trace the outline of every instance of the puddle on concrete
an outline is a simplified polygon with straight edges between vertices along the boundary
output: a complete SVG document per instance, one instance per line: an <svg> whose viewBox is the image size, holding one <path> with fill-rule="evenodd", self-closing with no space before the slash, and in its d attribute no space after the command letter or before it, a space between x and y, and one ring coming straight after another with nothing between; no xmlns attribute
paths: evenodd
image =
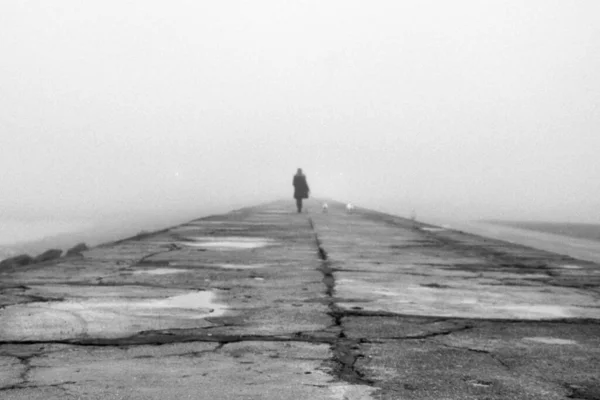
<svg viewBox="0 0 600 400"><path fill-rule="evenodd" d="M249 249L263 247L269 244L265 242L256 242L252 243L240 241L223 241L215 242L208 242L188 243L184 243L185 245L193 247L212 248L220 248L243 249Z"/></svg>
<svg viewBox="0 0 600 400"><path fill-rule="evenodd" d="M154 269L142 270L137 270L132 273L138 275L138 274L159 275L164 275L182 273L188 272L190 271L184 269L164 268L158 268Z"/></svg>
<svg viewBox="0 0 600 400"><path fill-rule="evenodd" d="M540 343L549 344L568 345L572 345L577 344L577 342L573 340L564 339L549 337L525 337L524 340L532 341Z"/></svg>
<svg viewBox="0 0 600 400"><path fill-rule="evenodd" d="M253 269L264 268L269 265L267 264L239 264L225 263L222 263L218 264L213 264L216 266L227 269Z"/></svg>
<svg viewBox="0 0 600 400"><path fill-rule="evenodd" d="M494 308L508 311L516 315L520 318L565 318L571 316L567 309L561 306L528 304L524 305L512 304L504 304L502 305L496 305Z"/></svg>
<svg viewBox="0 0 600 400"><path fill-rule="evenodd" d="M225 307L214 303L214 293L206 291L177 295L162 299L137 299L133 300L127 299L108 299L104 298L100 299L72 300L46 303L44 308L55 310L71 311L81 313L89 312L95 314L100 314L114 310L125 314L129 314L133 316L141 316L156 315L157 311L169 309L181 309L182 313L188 318L203 318L209 316L221 316L225 311ZM193 310L193 314L188 312ZM31 303L32 306L36 303Z"/></svg>
<svg viewBox="0 0 600 400"><path fill-rule="evenodd" d="M0 340L54 340L78 337L122 337L131 335L141 331L177 328L201 328L213 325L204 318L220 316L226 312L227 307L216 302L216 292L208 291L180 292L173 295L171 291L166 291L156 288L144 289L154 297L136 298L121 296L117 291L110 296L102 293L96 293L96 287L87 287L87 298L69 298L63 301L37 302L7 307L0 311ZM125 294L133 286L116 288Z"/></svg>
<svg viewBox="0 0 600 400"><path fill-rule="evenodd" d="M357 303L339 303L341 308L359 306L367 310L380 310L406 314L449 316L475 318L545 319L569 318L578 317L584 318L597 316L597 308L588 306L596 304L594 298L568 289L554 289L548 292L545 288L533 287L507 286L489 287L472 282L458 279L443 281L449 283L448 288L423 287L414 283L428 282L420 277L406 276L402 282L395 281L382 274L367 275L362 272L359 279L337 278L336 283L336 293L340 298L353 299L364 299ZM340 272L341 277L350 273Z"/></svg>
<svg viewBox="0 0 600 400"><path fill-rule="evenodd" d="M180 244L193 247L226 249L250 249L264 247L273 244L273 240L268 238L240 237L231 236L229 237L185 237L191 241L179 242Z"/></svg>
<svg viewBox="0 0 600 400"><path fill-rule="evenodd" d="M467 382L473 386L478 387L488 387L492 385L492 383L487 381L477 380L468 380Z"/></svg>
<svg viewBox="0 0 600 400"><path fill-rule="evenodd" d="M423 227L420 229L424 231L437 232L446 230L446 228L434 227Z"/></svg>
<svg viewBox="0 0 600 400"><path fill-rule="evenodd" d="M153 299L137 305L141 308L146 307L150 309L155 308L162 308L167 309L174 308L178 309L199 310L203 311L207 310L211 317L220 316L224 314L226 308L218 304L214 303L215 293L208 291L201 291L180 295L174 296L164 299ZM202 318L205 316L200 314L195 317L198 318Z"/></svg>
<svg viewBox="0 0 600 400"><path fill-rule="evenodd" d="M570 269L582 269L582 267L581 266L573 265L562 265L561 268Z"/></svg>

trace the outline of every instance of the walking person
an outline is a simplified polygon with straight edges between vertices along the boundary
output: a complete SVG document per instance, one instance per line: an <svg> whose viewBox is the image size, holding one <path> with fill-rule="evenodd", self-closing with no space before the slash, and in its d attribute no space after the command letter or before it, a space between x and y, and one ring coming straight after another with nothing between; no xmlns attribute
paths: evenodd
<svg viewBox="0 0 600 400"><path fill-rule="evenodd" d="M302 200L308 198L310 189L307 183L306 177L303 173L301 168L298 168L297 172L293 179L294 193L294 197L296 200L296 202L298 213L302 213Z"/></svg>

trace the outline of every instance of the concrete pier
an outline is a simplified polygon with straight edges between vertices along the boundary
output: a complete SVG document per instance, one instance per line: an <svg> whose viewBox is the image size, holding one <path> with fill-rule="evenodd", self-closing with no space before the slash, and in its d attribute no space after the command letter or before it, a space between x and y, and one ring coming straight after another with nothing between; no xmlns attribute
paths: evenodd
<svg viewBox="0 0 600 400"><path fill-rule="evenodd" d="M97 247L75 256L24 267L0 270L0 399L274 399L600 399L600 265L570 257L449 230L359 208L348 212L342 203L330 203L325 214L317 201L308 201L307 212L297 215L293 201L280 201L197 220L162 231Z"/></svg>

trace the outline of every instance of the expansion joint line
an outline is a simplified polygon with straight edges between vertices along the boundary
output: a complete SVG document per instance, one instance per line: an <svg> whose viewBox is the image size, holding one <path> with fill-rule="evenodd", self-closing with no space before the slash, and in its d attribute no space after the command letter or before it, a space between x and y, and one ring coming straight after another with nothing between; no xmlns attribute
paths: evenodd
<svg viewBox="0 0 600 400"><path fill-rule="evenodd" d="M309 223L313 231L318 252L319 259L321 260L321 264L318 269L323 275L322 281L326 288L326 294L328 298L329 313L333 320L335 328L339 329L339 333L337 337L331 345L333 355L332 360L335 366L335 373L338 379L349 383L373 386L374 382L366 378L356 367L356 363L360 358L364 358L364 354L360 353L360 347L361 339L351 339L347 337L343 327L343 321L344 313L337 305L334 298L335 288L335 279L328 255L319 237L313 220L309 216Z"/></svg>

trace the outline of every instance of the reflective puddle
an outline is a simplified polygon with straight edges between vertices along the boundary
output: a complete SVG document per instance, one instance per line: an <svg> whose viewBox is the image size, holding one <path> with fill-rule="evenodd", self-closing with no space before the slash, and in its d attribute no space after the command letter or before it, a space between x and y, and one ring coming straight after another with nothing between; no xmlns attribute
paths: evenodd
<svg viewBox="0 0 600 400"><path fill-rule="evenodd" d="M575 318L596 318L598 311L597 304L593 296L562 288L552 288L521 286L480 286L476 282L457 279L446 279L444 285L433 285L423 278L406 276L404 282L394 281L391 277L374 274L369 275L362 273L359 279L337 278L336 283L336 294L342 299L361 299L360 302L339 302L340 307L349 308L360 306L366 310L385 311L407 314L447 316L474 318L546 319ZM338 272L338 276L350 275L352 273Z"/></svg>
<svg viewBox="0 0 600 400"><path fill-rule="evenodd" d="M190 241L179 242L181 244L187 246L205 248L230 249L249 249L265 247L274 243L273 239L265 238L260 238L238 237L232 236L230 237L187 237Z"/></svg>
<svg viewBox="0 0 600 400"><path fill-rule="evenodd" d="M493 308L507 311L520 318L563 318L570 317L571 314L566 307L551 305L545 305L525 304L521 305L513 304L508 304L504 305L498 305Z"/></svg>
<svg viewBox="0 0 600 400"><path fill-rule="evenodd" d="M212 291L180 291L173 295L173 290L165 291L161 289L136 287L115 287L114 293L94 293L96 288L86 287L85 297L68 297L63 301L37 302L10 306L0 310L0 340L10 341L37 340L55 340L86 337L111 338L130 336L142 331L172 329L201 328L213 325L204 318L221 316L227 311L227 307L216 302L216 293ZM144 297L127 297L128 288L139 291L145 289Z"/></svg>
<svg viewBox="0 0 600 400"><path fill-rule="evenodd" d="M565 339L549 337L527 337L523 339L525 340L532 341L540 343L549 344L568 345L572 345L577 344L577 342L573 340L569 340Z"/></svg>
<svg viewBox="0 0 600 400"><path fill-rule="evenodd" d="M156 268L158 269L141 270L137 270L133 272L133 274L138 275L138 274L157 275L164 275L182 273L188 272L190 271L184 269L164 268Z"/></svg>
<svg viewBox="0 0 600 400"><path fill-rule="evenodd" d="M223 263L219 264L215 264L215 266L217 266L221 268L230 269L253 269L264 268L269 265L267 264L238 264L226 263Z"/></svg>

